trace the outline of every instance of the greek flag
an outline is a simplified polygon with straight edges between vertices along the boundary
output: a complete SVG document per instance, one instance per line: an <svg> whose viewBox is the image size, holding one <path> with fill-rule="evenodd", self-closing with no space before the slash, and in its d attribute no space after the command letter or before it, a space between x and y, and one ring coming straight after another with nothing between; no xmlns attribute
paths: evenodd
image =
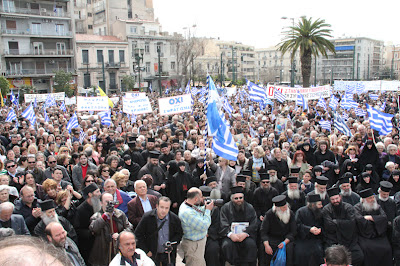
<svg viewBox="0 0 400 266"><path fill-rule="evenodd" d="M169 94L169 90L170 89L166 88L165 93L167 96Z"/></svg>
<svg viewBox="0 0 400 266"><path fill-rule="evenodd" d="M179 88L179 92L183 92L182 88Z"/></svg>
<svg viewBox="0 0 400 266"><path fill-rule="evenodd" d="M304 97L298 90L297 95L297 100L296 105L302 106L303 107L303 111L306 110L308 110L308 104L307 99L306 101Z"/></svg>
<svg viewBox="0 0 400 266"><path fill-rule="evenodd" d="M369 97L373 100L378 100L379 96L376 94L369 94Z"/></svg>
<svg viewBox="0 0 400 266"><path fill-rule="evenodd" d="M13 93L13 91L11 91L10 99L13 104L17 106L17 108L19 107L19 103L17 98Z"/></svg>
<svg viewBox="0 0 400 266"><path fill-rule="evenodd" d="M318 106L322 107L325 111L327 110L327 106L325 100L321 97L320 97L318 102L316 106Z"/></svg>
<svg viewBox="0 0 400 266"><path fill-rule="evenodd" d="M67 129L70 133L73 128L78 128L79 126L78 118L77 117L76 113L74 113L74 114L69 121L67 125Z"/></svg>
<svg viewBox="0 0 400 266"><path fill-rule="evenodd" d="M372 107L367 104L367 109L370 125L371 128L379 132L380 135L386 135L392 132L393 124L392 126L392 121L393 115L381 112Z"/></svg>
<svg viewBox="0 0 400 266"><path fill-rule="evenodd" d="M137 120L137 116L134 114L132 114L131 121L132 124L135 124Z"/></svg>
<svg viewBox="0 0 400 266"><path fill-rule="evenodd" d="M89 137L90 142L96 142L97 138L98 137L94 134Z"/></svg>
<svg viewBox="0 0 400 266"><path fill-rule="evenodd" d="M101 120L101 124L103 125L110 126L111 124L111 113L109 112L105 112L106 111L102 112L99 112L98 115L99 116Z"/></svg>
<svg viewBox="0 0 400 266"><path fill-rule="evenodd" d="M253 138L257 136L257 134L255 130L249 125L249 132L251 137Z"/></svg>
<svg viewBox="0 0 400 266"><path fill-rule="evenodd" d="M343 118L341 117L336 113L334 117L334 126L337 130L350 137L352 136L351 132L349 128L346 124Z"/></svg>
<svg viewBox="0 0 400 266"><path fill-rule="evenodd" d="M360 116L361 117L362 116L366 116L366 113L363 109L359 108L355 108L355 112L356 116Z"/></svg>
<svg viewBox="0 0 400 266"><path fill-rule="evenodd" d="M223 109L224 107L225 111L229 113L229 115L231 115L233 111L233 107L230 104L228 100L229 99L223 98Z"/></svg>
<svg viewBox="0 0 400 266"><path fill-rule="evenodd" d="M342 118L347 121L349 118L349 114L345 112L342 113Z"/></svg>
<svg viewBox="0 0 400 266"><path fill-rule="evenodd" d="M17 117L15 112L13 108L11 108L6 118L5 122L11 122L12 120L16 120L17 122Z"/></svg>
<svg viewBox="0 0 400 266"><path fill-rule="evenodd" d="M286 96L280 91L276 89L274 89L274 98L280 102L280 103L284 103L286 100Z"/></svg>
<svg viewBox="0 0 400 266"><path fill-rule="evenodd" d="M321 128L326 130L331 131L331 122L326 120L320 120L319 123L321 127Z"/></svg>
<svg viewBox="0 0 400 266"><path fill-rule="evenodd" d="M185 90L185 94L189 94L190 92L190 80L189 80Z"/></svg>
<svg viewBox="0 0 400 266"><path fill-rule="evenodd" d="M341 107L347 110L351 109L352 108L358 108L358 103L353 100L353 95L349 94L345 94L345 95L342 102L341 103Z"/></svg>
<svg viewBox="0 0 400 266"><path fill-rule="evenodd" d="M267 97L265 90L263 87L260 87L253 83L247 80L247 85L249 90L250 100L256 102L264 102Z"/></svg>
<svg viewBox="0 0 400 266"><path fill-rule="evenodd" d="M21 114L22 117L28 120L31 124L31 125L35 125L36 121L36 117L33 107L32 103L31 105L30 103L29 107L26 108Z"/></svg>
<svg viewBox="0 0 400 266"><path fill-rule="evenodd" d="M79 142L82 143L83 143L84 140L86 136L86 134L81 128L79 136Z"/></svg>
<svg viewBox="0 0 400 266"><path fill-rule="evenodd" d="M352 95L356 93L356 87L354 85L350 84L346 84L345 87L345 92L346 94L350 94Z"/></svg>
<svg viewBox="0 0 400 266"><path fill-rule="evenodd" d="M357 82L356 87L356 92L357 94L361 94L366 92L366 90L364 82Z"/></svg>
<svg viewBox="0 0 400 266"><path fill-rule="evenodd" d="M150 93L154 92L152 90L152 83L151 85L150 83L149 88Z"/></svg>
<svg viewBox="0 0 400 266"><path fill-rule="evenodd" d="M63 112L67 112L65 104L65 101L63 101L62 103L61 101L60 110L62 110Z"/></svg>
<svg viewBox="0 0 400 266"><path fill-rule="evenodd" d="M47 107L57 106L55 99L51 94L48 94L45 104L46 108Z"/></svg>
<svg viewBox="0 0 400 266"><path fill-rule="evenodd" d="M384 111L386 107L386 101L381 105L380 110L383 111Z"/></svg>
<svg viewBox="0 0 400 266"><path fill-rule="evenodd" d="M50 120L46 111L46 108L43 108L44 116L44 118L45 122L49 122Z"/></svg>
<svg viewBox="0 0 400 266"><path fill-rule="evenodd" d="M196 96L198 92L196 87L192 87L191 90L192 97L195 97Z"/></svg>
<svg viewBox="0 0 400 266"><path fill-rule="evenodd" d="M237 160L238 149L229 129L224 122L218 111L217 104L219 100L219 96L216 88L212 78L208 76L209 91L209 95L207 113L208 130L208 134L213 137L213 142L212 147L215 153L219 156L224 158L228 160Z"/></svg>
<svg viewBox="0 0 400 266"><path fill-rule="evenodd" d="M37 105L37 100L35 96L34 102L34 106L36 109Z"/></svg>
<svg viewBox="0 0 400 266"><path fill-rule="evenodd" d="M337 107L339 103L338 97L337 99L333 94L330 99L329 106L332 110L336 111Z"/></svg>
<svg viewBox="0 0 400 266"><path fill-rule="evenodd" d="M266 97L265 104L273 106L274 104L271 99L267 98Z"/></svg>

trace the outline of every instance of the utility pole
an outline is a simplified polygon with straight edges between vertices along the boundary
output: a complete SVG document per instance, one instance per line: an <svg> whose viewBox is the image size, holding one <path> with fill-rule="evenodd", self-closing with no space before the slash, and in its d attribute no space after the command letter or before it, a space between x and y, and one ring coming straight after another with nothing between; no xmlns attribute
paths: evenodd
<svg viewBox="0 0 400 266"><path fill-rule="evenodd" d="M106 86L105 73L104 59L104 55L102 50L102 72L103 82L103 86L106 87L101 89L105 89L107 96L108 94L108 87Z"/></svg>
<svg viewBox="0 0 400 266"><path fill-rule="evenodd" d="M316 87L317 73L317 57L315 54L315 62L314 77L314 87Z"/></svg>
<svg viewBox="0 0 400 266"><path fill-rule="evenodd" d="M234 54L234 46L232 46L232 83L236 82L235 81L235 69Z"/></svg>
<svg viewBox="0 0 400 266"><path fill-rule="evenodd" d="M370 80L370 55L368 55L368 67L367 76L367 80Z"/></svg>
<svg viewBox="0 0 400 266"><path fill-rule="evenodd" d="M162 95L161 78L161 51L159 43L157 46L158 60L158 78L159 92L160 96Z"/></svg>

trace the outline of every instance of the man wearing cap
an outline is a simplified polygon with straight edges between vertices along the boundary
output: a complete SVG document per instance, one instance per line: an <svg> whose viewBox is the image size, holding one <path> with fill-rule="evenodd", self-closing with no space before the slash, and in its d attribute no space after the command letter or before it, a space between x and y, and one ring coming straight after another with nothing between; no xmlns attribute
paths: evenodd
<svg viewBox="0 0 400 266"><path fill-rule="evenodd" d="M315 188L313 192L308 193L308 195L312 195L316 194L320 195L323 205L324 206L326 206L328 203L329 205L329 197L327 196L327 192L326 187L327 189L327 184L329 180L327 177L323 176L317 176L316 179Z"/></svg>
<svg viewBox="0 0 400 266"><path fill-rule="evenodd" d="M337 187L333 187L328 190L328 192L330 203L325 206L322 211L324 221L324 225L323 229L325 246L328 247L337 244L343 245L349 249L352 254L352 265L361 265L364 257L363 253L358 243L358 235L357 231L354 207L347 203L343 202L340 193L340 189Z"/></svg>
<svg viewBox="0 0 400 266"><path fill-rule="evenodd" d="M305 194L299 188L298 182L298 178L296 177L289 177L288 180L287 190L283 193L281 194L286 196L287 198L286 199L289 204L290 208L295 214L297 210L302 207L305 206Z"/></svg>
<svg viewBox="0 0 400 266"><path fill-rule="evenodd" d="M340 179L339 180L338 182L343 202L345 202L350 204L353 206L354 206L360 202L360 196L356 193L352 191L349 177L345 176Z"/></svg>
<svg viewBox="0 0 400 266"><path fill-rule="evenodd" d="M231 201L226 203L221 209L220 215L221 227L220 234L223 238L222 243L222 249L225 259L232 265L256 265L257 249L256 241L257 233L257 218L256 213L252 205L244 201L243 187L236 186L231 188ZM244 227L241 229L238 227Z"/></svg>
<svg viewBox="0 0 400 266"><path fill-rule="evenodd" d="M268 210L261 225L260 232L262 244L260 247L260 265L268 265L277 249L282 249L285 243L286 246L286 265L293 265L293 242L297 233L297 231L294 213L290 209L286 200L286 196L282 195L272 198L273 205L272 209Z"/></svg>
<svg viewBox="0 0 400 266"><path fill-rule="evenodd" d="M163 194L166 187L166 178L164 170L160 167L159 163L159 159L160 153L157 151L151 151L150 153L149 151L149 156L147 164L143 166L140 170L138 174L138 178L140 178L144 175L146 174L150 174L152 176L153 180L153 189Z"/></svg>
<svg viewBox="0 0 400 266"><path fill-rule="evenodd" d="M246 184L247 179L245 175L242 175L238 174L236 178L237 186L239 186L243 188L243 192L245 201L248 203L253 204L253 191L249 190L251 189L247 187ZM250 182L252 182L251 180Z"/></svg>
<svg viewBox="0 0 400 266"><path fill-rule="evenodd" d="M72 239L75 243L78 243L78 240L76 232L74 228L69 221L65 218L61 216L58 216L55 210L56 205L52 199L51 199L40 202L40 206L42 213L41 219L42 219L36 226L34 230L34 235L39 237L46 238L45 233L45 229L48 224L52 222L59 222L67 232L68 233L68 237Z"/></svg>
<svg viewBox="0 0 400 266"><path fill-rule="evenodd" d="M375 197L371 188L369 188L364 190L360 191L360 195L363 201L354 206L357 225L359 233L358 242L364 254L364 266L373 265L392 265L392 250L387 237L387 216L383 210L377 202Z"/></svg>
<svg viewBox="0 0 400 266"><path fill-rule="evenodd" d="M82 256L87 263L88 261L91 249L94 239L92 234L89 229L90 221L91 216L95 213L101 210L101 203L100 199L101 193L99 187L94 183L92 183L83 189L83 195L85 198L84 202L78 206L75 214L74 221L73 225L75 229L78 236L78 246Z"/></svg>
<svg viewBox="0 0 400 266"><path fill-rule="evenodd" d="M275 196L279 195L278 191L270 185L269 174L264 173L260 173L260 187L255 190L253 197L253 205L257 215L257 218L261 221L262 221L266 212L272 208L272 200Z"/></svg>
<svg viewBox="0 0 400 266"><path fill-rule="evenodd" d="M294 255L295 253L295 265L321 265L324 260L323 236L322 229L323 229L322 204L321 199L319 195L309 195L307 198L307 205L299 209L296 213L295 219L297 226L297 235Z"/></svg>
<svg viewBox="0 0 400 266"><path fill-rule="evenodd" d="M209 197L212 199L223 199L225 202L229 200L228 197L230 195L226 195L222 190L218 188L217 180L215 176L211 176L206 179L205 185L211 189ZM202 189L203 185L199 188ZM203 192L203 196L205 196Z"/></svg>
<svg viewBox="0 0 400 266"><path fill-rule="evenodd" d="M145 148L141 153L142 156L145 161L147 161L148 157L149 157L149 153L150 151L154 151L155 147L155 138L147 138L146 146L146 150Z"/></svg>
<svg viewBox="0 0 400 266"><path fill-rule="evenodd" d="M279 178L278 180L277 170L277 166L273 165L268 165L267 168L268 173L270 178L269 177L271 187L275 188L278 192L280 194L281 194L285 191L285 187L283 183Z"/></svg>
<svg viewBox="0 0 400 266"><path fill-rule="evenodd" d="M292 166L290 169L290 175L291 177L295 177L299 179L300 177L300 172L301 168L297 166Z"/></svg>
<svg viewBox="0 0 400 266"><path fill-rule="evenodd" d="M122 157L126 155L127 154L131 156L132 161L140 165L140 167L143 167L146 163L146 162L141 154L141 150L140 149L136 147L136 139L138 138L130 136L128 139L127 143L129 148L128 150L124 152Z"/></svg>
<svg viewBox="0 0 400 266"><path fill-rule="evenodd" d="M387 181L380 181L380 186L378 190L378 195L375 196L378 204L381 206L387 217L388 223L388 231L391 232L392 227L392 223L397 214L397 208L395 200L394 201L391 197L390 199L390 192L393 186L393 184Z"/></svg>

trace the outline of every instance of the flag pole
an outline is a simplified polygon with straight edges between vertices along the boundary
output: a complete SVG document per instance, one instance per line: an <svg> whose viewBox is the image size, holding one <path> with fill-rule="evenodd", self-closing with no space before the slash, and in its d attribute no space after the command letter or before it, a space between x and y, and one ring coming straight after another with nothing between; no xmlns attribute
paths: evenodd
<svg viewBox="0 0 400 266"><path fill-rule="evenodd" d="M209 91L210 76L208 74L207 76L207 83L206 92L204 96L205 98L205 117L206 115L205 124L205 130L204 134L205 146L204 166L204 174L206 174L207 164L206 166L207 154L207 146L208 130L208 126L207 115ZM212 160L211 151L210 153L210 160Z"/></svg>

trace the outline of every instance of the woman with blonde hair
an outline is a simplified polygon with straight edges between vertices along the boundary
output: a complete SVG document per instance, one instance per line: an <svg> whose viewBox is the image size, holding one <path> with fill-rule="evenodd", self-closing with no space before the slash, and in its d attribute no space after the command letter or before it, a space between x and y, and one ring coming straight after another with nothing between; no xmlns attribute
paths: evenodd
<svg viewBox="0 0 400 266"><path fill-rule="evenodd" d="M215 164L213 160L211 155L209 155L210 161L210 166L211 170L215 172L215 176L217 179L218 188L222 191L228 195L230 192L230 188L234 186L236 186L236 174L234 169L230 167L229 166L229 160L226 159L221 157L218 158L218 164Z"/></svg>
<svg viewBox="0 0 400 266"><path fill-rule="evenodd" d="M255 146L253 149L253 153L252 160L253 158L252 173L252 181L258 184L260 181L260 174L259 176L260 171L264 169L266 164L265 161L265 152L262 146Z"/></svg>
<svg viewBox="0 0 400 266"><path fill-rule="evenodd" d="M32 144L28 146L28 154L35 154L35 156L38 151L38 149L36 145Z"/></svg>
<svg viewBox="0 0 400 266"><path fill-rule="evenodd" d="M129 175L128 177L124 174L120 172L116 172L111 178L115 181L117 185L117 189L121 190L122 187L125 187L129 178Z"/></svg>

